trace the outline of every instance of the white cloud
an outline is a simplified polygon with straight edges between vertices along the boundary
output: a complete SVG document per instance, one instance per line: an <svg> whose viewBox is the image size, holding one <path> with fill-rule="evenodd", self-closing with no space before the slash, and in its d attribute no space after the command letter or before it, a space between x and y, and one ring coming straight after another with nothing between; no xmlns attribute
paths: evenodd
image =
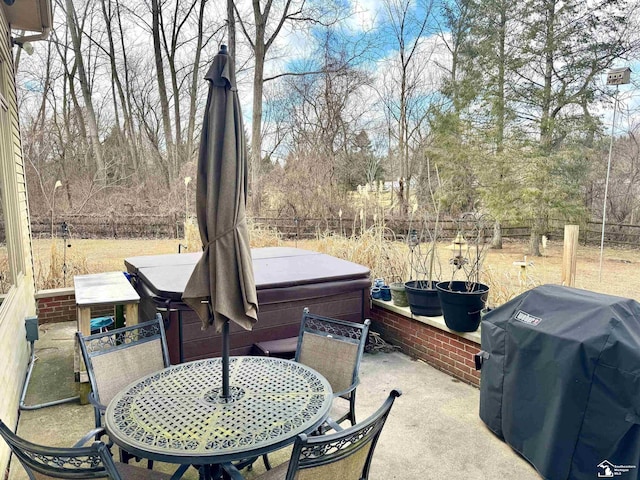
<svg viewBox="0 0 640 480"><path fill-rule="evenodd" d="M382 7L382 3L378 0L354 0L351 6L351 14L346 23L347 27L353 30L366 31L372 30L378 24L379 18L379 13Z"/></svg>

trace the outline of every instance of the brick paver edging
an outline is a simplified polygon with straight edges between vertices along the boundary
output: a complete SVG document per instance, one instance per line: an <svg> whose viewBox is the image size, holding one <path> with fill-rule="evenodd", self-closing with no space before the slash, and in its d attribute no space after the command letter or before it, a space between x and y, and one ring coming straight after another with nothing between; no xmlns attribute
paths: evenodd
<svg viewBox="0 0 640 480"><path fill-rule="evenodd" d="M442 317L425 317L412 315L409 308L396 307L390 302L372 300L370 316L372 322L371 329L381 334L382 338L390 343L399 346L403 353L422 360L454 377L477 387L480 382L480 372L475 370L473 357L480 349L480 336L479 331L470 333L459 333L449 330L446 326Z"/></svg>

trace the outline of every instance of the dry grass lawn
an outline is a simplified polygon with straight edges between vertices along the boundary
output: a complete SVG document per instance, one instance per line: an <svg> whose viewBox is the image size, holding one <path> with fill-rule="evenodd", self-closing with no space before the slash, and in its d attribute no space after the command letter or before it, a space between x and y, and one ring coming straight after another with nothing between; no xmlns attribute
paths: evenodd
<svg viewBox="0 0 640 480"><path fill-rule="evenodd" d="M499 305L524 290L545 283L561 283L563 246L561 242L549 242L542 257L528 257L527 261L533 263L526 271L526 279L522 279L520 267L512 265L516 261L522 261L527 252L527 244L518 242L505 242L503 250L489 250L485 261L483 281L492 287L490 302L493 306ZM130 239L126 240L92 239L72 239L68 248L66 261L67 267L66 286L71 286L74 274L124 270L123 258L133 256L178 253L179 240ZM640 250L605 248L601 279L599 279L600 248L579 246L575 287L632 298L640 301ZM376 251L363 254L356 241L347 239L337 241L326 238L295 242L289 242L260 238L257 246L273 245L290 246L325 252L367 265L372 269L373 276L385 276L385 265L374 264ZM62 253L62 239L53 241L47 240L34 240L34 260L39 288L63 287L62 265L64 257ZM408 257L408 248L399 242L393 246L396 261L406 261ZM449 278L448 257L451 253L443 244L440 249L441 262L445 271L444 280ZM52 259L54 268L59 274L50 274Z"/></svg>

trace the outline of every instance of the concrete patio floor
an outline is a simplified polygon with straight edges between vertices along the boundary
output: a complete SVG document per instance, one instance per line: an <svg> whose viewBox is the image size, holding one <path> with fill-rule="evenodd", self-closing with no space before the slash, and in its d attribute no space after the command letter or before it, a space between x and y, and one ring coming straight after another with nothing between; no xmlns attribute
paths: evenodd
<svg viewBox="0 0 640 480"><path fill-rule="evenodd" d="M395 479L420 480L426 479L469 480L513 479L524 480L541 478L534 469L508 446L489 431L478 417L479 390L456 380L424 363L410 358L400 353L365 354L361 367L361 381L357 396L357 414L361 420L376 410L394 387L402 390L403 395L396 400L375 452L370 475L370 480ZM75 322L55 323L40 326L40 338L36 343L36 363L25 401L26 406L35 405L76 395L73 377L73 345ZM60 405L21 412L18 429L18 434L31 441L52 446L69 446L94 426L93 407L74 401ZM11 462L9 480L23 480L29 478L15 458ZM289 455L289 449L269 455L273 465L285 461ZM253 471L245 472L248 479L254 478L264 471L263 463L257 462ZM196 470L191 468L183 478L189 480L198 478ZM172 472L176 466L157 464L154 468Z"/></svg>

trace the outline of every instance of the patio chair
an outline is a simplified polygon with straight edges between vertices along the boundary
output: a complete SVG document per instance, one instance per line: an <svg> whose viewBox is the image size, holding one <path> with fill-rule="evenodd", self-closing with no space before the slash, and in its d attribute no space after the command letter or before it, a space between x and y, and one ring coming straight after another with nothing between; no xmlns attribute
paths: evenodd
<svg viewBox="0 0 640 480"><path fill-rule="evenodd" d="M328 380L334 393L334 398L328 420L319 428L317 433L324 433L330 429L341 430L340 423L348 419L354 426L356 422L355 410L356 388L359 382L359 366L368 334L370 320L366 319L362 324L311 314L305 306L297 341L294 360L315 369ZM270 471L271 467L267 454L263 454L263 459L266 469ZM255 458L237 464L242 467L254 464ZM283 344L289 344L291 339L284 339Z"/></svg>
<svg viewBox="0 0 640 480"><path fill-rule="evenodd" d="M356 424L355 406L356 394L356 389L359 382L359 368L367 337L371 320L367 319L362 324L329 318L312 314L305 308L303 313L296 352L295 360L316 370L328 380L334 393L334 400L329 416L331 425L334 429L336 425L348 419L352 426Z"/></svg>
<svg viewBox="0 0 640 480"><path fill-rule="evenodd" d="M96 428L102 427L102 419L107 405L118 392L135 380L168 367L170 363L162 317L158 314L154 320L87 336L77 333L82 354L87 370L92 390L89 399L94 407L95 421ZM134 456L121 449L120 460L126 463ZM149 461L149 469L153 463Z"/></svg>
<svg viewBox="0 0 640 480"><path fill-rule="evenodd" d="M0 434L23 466L31 480L44 478L81 479L106 478L116 480L170 480L170 475L114 461L108 448L103 442L97 441L88 446L83 446L88 442L101 434L100 429L95 429L89 432L72 447L61 448L44 446L32 443L18 436L0 420Z"/></svg>
<svg viewBox="0 0 640 480"><path fill-rule="evenodd" d="M290 460L266 472L254 480L301 480L305 479L322 480L367 480L373 455L378 439L395 399L401 395L400 391L392 390L385 402L374 414L361 423L335 433L316 436L299 435L295 441ZM227 463L222 466L225 473L225 478L233 480L240 480L244 478L232 464Z"/></svg>

